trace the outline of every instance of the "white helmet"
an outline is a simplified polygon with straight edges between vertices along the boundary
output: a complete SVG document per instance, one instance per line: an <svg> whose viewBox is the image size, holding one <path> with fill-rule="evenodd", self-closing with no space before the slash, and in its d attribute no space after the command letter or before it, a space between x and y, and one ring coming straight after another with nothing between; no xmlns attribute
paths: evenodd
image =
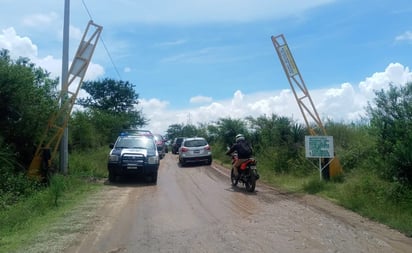
<svg viewBox="0 0 412 253"><path fill-rule="evenodd" d="M239 135L236 135L235 140L236 138L236 142L245 140L245 137L241 134L237 134Z"/></svg>

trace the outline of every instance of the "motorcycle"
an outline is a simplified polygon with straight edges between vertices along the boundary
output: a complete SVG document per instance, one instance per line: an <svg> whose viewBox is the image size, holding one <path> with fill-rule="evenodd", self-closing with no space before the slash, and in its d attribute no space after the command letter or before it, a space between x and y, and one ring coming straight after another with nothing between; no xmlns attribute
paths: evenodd
<svg viewBox="0 0 412 253"><path fill-rule="evenodd" d="M257 162L254 158L250 158L243 162L238 169L238 176L235 176L233 167L238 158L237 153L235 152L231 154L232 159L231 180L232 186L237 186L239 182L243 183L245 187L248 192L254 192L256 186L256 182L259 178L259 175L257 171L257 167L256 166Z"/></svg>

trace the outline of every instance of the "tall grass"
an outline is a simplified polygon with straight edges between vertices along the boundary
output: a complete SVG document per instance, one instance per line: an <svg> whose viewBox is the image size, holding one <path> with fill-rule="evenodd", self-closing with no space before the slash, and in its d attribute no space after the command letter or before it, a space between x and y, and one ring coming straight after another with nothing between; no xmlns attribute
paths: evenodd
<svg viewBox="0 0 412 253"><path fill-rule="evenodd" d="M88 194L102 186L99 180L107 176L106 160L107 150L102 148L97 151L83 152L75 153L69 155L69 162L70 166L68 175L55 174L50 177L48 186L36 189L31 193L20 199L16 204L8 205L4 208L0 210L0 252L9 252L32 239L33 235L30 234L46 225L52 217L69 209L81 199L87 197ZM23 243L22 238L25 238Z"/></svg>
<svg viewBox="0 0 412 253"><path fill-rule="evenodd" d="M337 186L334 193L341 205L373 220L379 221L404 233L409 236L412 236L412 189L409 188L396 182L390 182L383 180L374 174L363 170L357 170L349 175L345 183Z"/></svg>
<svg viewBox="0 0 412 253"><path fill-rule="evenodd" d="M108 146L106 147L101 147L95 150L86 151L80 151L74 152L70 155L69 164L69 173L77 176L86 178L91 179L103 178L107 176L107 156L110 150Z"/></svg>

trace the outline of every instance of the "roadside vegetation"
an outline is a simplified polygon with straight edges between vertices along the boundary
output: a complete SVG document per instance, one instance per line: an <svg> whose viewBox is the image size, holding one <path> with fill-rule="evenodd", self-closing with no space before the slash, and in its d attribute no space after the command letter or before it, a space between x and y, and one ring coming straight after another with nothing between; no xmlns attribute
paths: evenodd
<svg viewBox="0 0 412 253"><path fill-rule="evenodd" d="M23 175L16 178L9 175L9 179L14 179L13 185L20 184L27 184L27 188L25 194L20 194L18 199L13 199L12 204L10 198L6 195L0 194L0 202L3 204L0 207L0 252L20 252L21 247L25 245L34 245L42 231L53 229L49 234L58 236L60 228L69 230L80 229L72 223L64 227L54 228L49 226L66 215L81 202L84 202L89 196L103 187L103 179L106 175L106 164L107 148L102 148L94 151L75 153L71 154L69 160L70 168L82 168L70 170L70 174L66 175L56 173L51 177L47 186L39 184L35 181L23 177ZM13 192L10 188L8 192Z"/></svg>
<svg viewBox="0 0 412 253"><path fill-rule="evenodd" d="M203 136L212 146L215 161L230 168L230 158L224 155L227 146L232 144L236 134L242 133L253 146L261 181L297 194L316 194L369 218L385 224L412 237L412 83L400 87L388 84L389 89L376 92L376 96L367 108L368 115L364 120L350 124L325 120L324 126L328 135L334 136L335 152L343 168L343 173L328 180L321 179L317 160L305 158L304 138L308 133L307 127L289 118L276 115L265 115L240 119L222 118L216 121L197 125L172 124L168 128L166 136L170 141L179 136ZM147 122L141 111L136 111L138 96L133 85L127 82L108 79L92 82L85 82L82 87L91 96L77 101L84 109L72 113L69 125L69 173L61 174L55 165L59 161L53 160L48 179L42 182L29 177L27 172L34 150L52 112L58 108L56 80L50 78L48 73L32 64L29 59L11 60L7 51L3 49L0 53L0 252L12 251L18 244L31 241L30 233L40 230L50 220L62 215L89 194L99 189L107 176L106 163L108 147L122 129L143 127Z"/></svg>

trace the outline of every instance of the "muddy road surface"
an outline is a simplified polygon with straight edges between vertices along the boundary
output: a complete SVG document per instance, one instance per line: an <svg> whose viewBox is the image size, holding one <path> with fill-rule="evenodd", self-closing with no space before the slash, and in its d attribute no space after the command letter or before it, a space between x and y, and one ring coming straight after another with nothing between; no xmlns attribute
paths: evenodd
<svg viewBox="0 0 412 253"><path fill-rule="evenodd" d="M66 249L66 253L83 252L115 253L121 252L285 252L412 252L412 239L382 225L372 222L353 213L314 196L295 196L258 184L255 193L247 193L242 186L235 187L231 186L227 170L214 166L199 165L180 167L177 162L177 156L169 153L161 162L157 185L147 184L138 180L123 179L114 184L107 183L98 201L93 204L94 212L86 218L91 221L87 230L79 233Z"/></svg>

